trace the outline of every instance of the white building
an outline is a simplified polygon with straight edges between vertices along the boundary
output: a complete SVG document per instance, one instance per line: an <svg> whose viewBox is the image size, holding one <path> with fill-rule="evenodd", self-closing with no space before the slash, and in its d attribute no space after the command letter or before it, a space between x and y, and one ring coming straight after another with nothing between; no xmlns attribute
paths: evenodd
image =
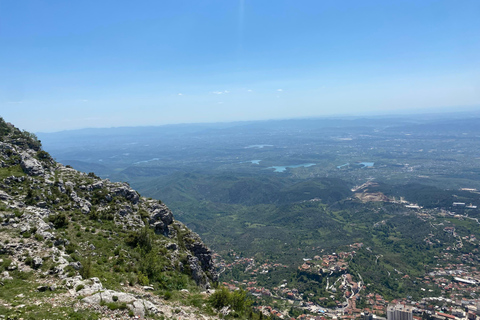
<svg viewBox="0 0 480 320"><path fill-rule="evenodd" d="M412 312L413 308L411 306L401 305L403 304L398 304L396 305L389 305L387 308L387 320L413 320L413 316Z"/></svg>

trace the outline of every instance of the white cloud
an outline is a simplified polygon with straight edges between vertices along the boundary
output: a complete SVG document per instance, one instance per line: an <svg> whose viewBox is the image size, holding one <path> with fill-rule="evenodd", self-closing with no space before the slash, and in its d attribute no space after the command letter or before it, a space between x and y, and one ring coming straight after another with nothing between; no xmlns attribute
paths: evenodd
<svg viewBox="0 0 480 320"><path fill-rule="evenodd" d="M178 96L183 96L183 94L182 93L178 93Z"/></svg>
<svg viewBox="0 0 480 320"><path fill-rule="evenodd" d="M230 91L226 90L222 91L215 91L211 92L211 93L219 95L226 94L230 93Z"/></svg>
<svg viewBox="0 0 480 320"><path fill-rule="evenodd" d="M253 92L253 90L252 89L248 89L247 92Z"/></svg>
<svg viewBox="0 0 480 320"><path fill-rule="evenodd" d="M283 92L283 89L277 89L278 92Z"/></svg>

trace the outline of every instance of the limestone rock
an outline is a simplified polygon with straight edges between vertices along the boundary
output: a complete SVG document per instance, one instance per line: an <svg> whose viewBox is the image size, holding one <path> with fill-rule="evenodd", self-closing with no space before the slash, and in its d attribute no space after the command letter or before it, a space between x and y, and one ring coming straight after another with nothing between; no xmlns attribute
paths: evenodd
<svg viewBox="0 0 480 320"><path fill-rule="evenodd" d="M36 159L32 157L26 153L22 153L22 159L20 164L23 171L29 175L33 176L40 175L44 174L44 169L41 163Z"/></svg>
<svg viewBox="0 0 480 320"><path fill-rule="evenodd" d="M118 196L122 196L133 203L134 204L138 203L139 199L139 196L137 192L131 188L125 185L121 185L123 186L116 187L111 189L111 192Z"/></svg>
<svg viewBox="0 0 480 320"><path fill-rule="evenodd" d="M154 304L148 300L136 298L134 295L122 292L119 292L111 290L103 290L105 291L98 292L82 299L82 302L92 304L99 305L103 302L109 303L114 302L113 297L117 297L115 302L122 303L126 303L127 307L133 312L136 317L144 318L146 313L154 314L158 313L158 310ZM83 296L84 292L84 289L79 291Z"/></svg>
<svg viewBox="0 0 480 320"><path fill-rule="evenodd" d="M36 269L40 268L43 264L43 259L39 257L34 257L33 260L32 265L34 269Z"/></svg>
<svg viewBox="0 0 480 320"><path fill-rule="evenodd" d="M5 192L1 190L0 191L0 200L9 200L11 197Z"/></svg>
<svg viewBox="0 0 480 320"><path fill-rule="evenodd" d="M11 280L14 278L10 276L8 271L4 271L3 273L2 271L1 278L3 280Z"/></svg>

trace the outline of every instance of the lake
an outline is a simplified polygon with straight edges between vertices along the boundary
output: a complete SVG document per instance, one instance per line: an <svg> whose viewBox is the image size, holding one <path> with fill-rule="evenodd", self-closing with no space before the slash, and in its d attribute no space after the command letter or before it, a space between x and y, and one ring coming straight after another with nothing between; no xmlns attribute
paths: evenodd
<svg viewBox="0 0 480 320"><path fill-rule="evenodd" d="M244 148L255 148L260 149L266 147L273 147L273 145L265 144L261 144L257 145L250 145Z"/></svg>
<svg viewBox="0 0 480 320"><path fill-rule="evenodd" d="M372 167L374 166L374 162L360 162L359 164L364 166L367 167Z"/></svg>
<svg viewBox="0 0 480 320"><path fill-rule="evenodd" d="M259 162L263 160L247 160L249 161L239 162L242 163L246 163L257 164L261 163Z"/></svg>

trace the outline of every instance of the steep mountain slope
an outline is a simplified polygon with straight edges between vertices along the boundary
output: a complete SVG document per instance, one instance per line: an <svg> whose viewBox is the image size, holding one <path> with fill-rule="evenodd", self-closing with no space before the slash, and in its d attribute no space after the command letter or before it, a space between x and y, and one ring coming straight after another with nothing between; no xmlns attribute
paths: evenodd
<svg viewBox="0 0 480 320"><path fill-rule="evenodd" d="M119 316L159 317L176 315L180 319L197 319L198 308L169 305L161 297L171 298L177 290L184 289L184 295L189 295L209 288L218 279L212 253L196 234L174 219L170 210L160 201L142 197L126 183L114 183L99 178L93 173L85 174L55 162L48 153L41 149L41 145L34 135L21 131L0 118L0 313L10 317L76 319L98 318L100 314L115 313ZM153 290L155 295L148 294L145 290Z"/></svg>

